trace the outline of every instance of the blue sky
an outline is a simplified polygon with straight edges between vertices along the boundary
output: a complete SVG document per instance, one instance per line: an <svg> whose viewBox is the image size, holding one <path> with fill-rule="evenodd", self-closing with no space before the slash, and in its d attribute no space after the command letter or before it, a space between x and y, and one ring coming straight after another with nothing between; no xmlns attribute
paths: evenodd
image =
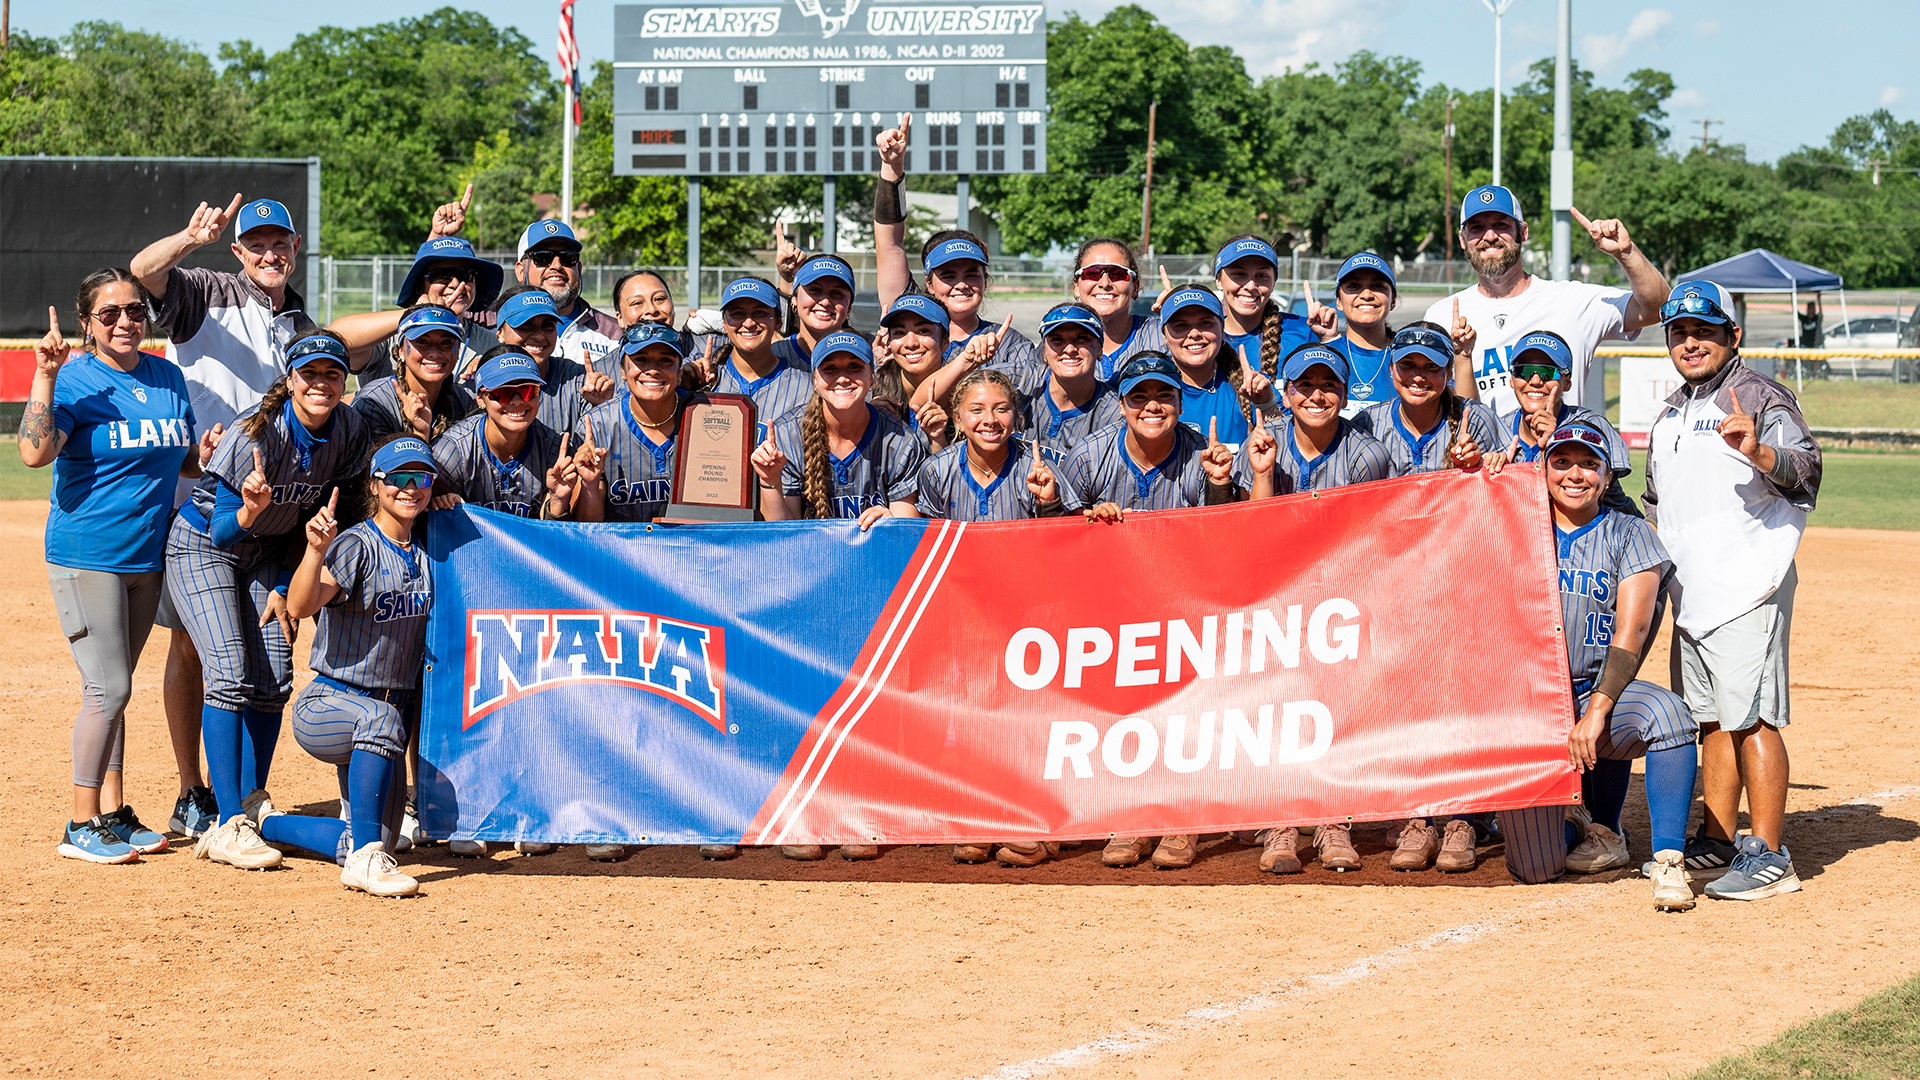
<svg viewBox="0 0 1920 1080"><path fill-rule="evenodd" d="M1677 139L1697 139L1702 118L1716 121L1714 138L1744 144L1754 159L1771 160L1804 144L1823 144L1839 120L1885 106L1905 120L1920 112L1920 9L1912 0L1857 0L1831 7L1778 0L1675 3L1575 0L1574 56L1609 85L1643 65L1671 72L1678 90L1668 105ZM1492 18L1478 0L1139 0L1193 43L1233 45L1256 76L1311 62L1332 64L1360 49L1411 57L1423 65L1426 81L1482 89L1492 82ZM246 37L270 51L323 24L361 25L425 12L438 5L336 0L312 8L270 0L200 0L158 3L129 0L107 11L86 10L78 17L103 18L197 43L211 51L219 42ZM1556 0L1515 0L1504 21L1508 86L1519 80L1529 63L1554 51ZM520 29L546 54L553 49L557 4L479 0L462 5ZM13 25L37 35L60 35L77 17L71 0L13 0ZM576 9L578 33L587 59L609 58L613 0L581 0ZM1091 19L1118 5L1118 0L1048 0L1051 16L1074 10Z"/></svg>

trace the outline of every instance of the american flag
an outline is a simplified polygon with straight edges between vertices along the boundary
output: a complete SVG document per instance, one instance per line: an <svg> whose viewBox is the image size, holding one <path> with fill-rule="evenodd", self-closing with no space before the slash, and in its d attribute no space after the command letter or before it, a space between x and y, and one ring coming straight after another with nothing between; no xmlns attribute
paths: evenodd
<svg viewBox="0 0 1920 1080"><path fill-rule="evenodd" d="M558 60L563 73L563 83L571 89L573 98L573 113L572 120L575 126L579 126L582 120L581 92L578 74L580 55L573 28L573 8L576 0L561 0L558 27Z"/></svg>

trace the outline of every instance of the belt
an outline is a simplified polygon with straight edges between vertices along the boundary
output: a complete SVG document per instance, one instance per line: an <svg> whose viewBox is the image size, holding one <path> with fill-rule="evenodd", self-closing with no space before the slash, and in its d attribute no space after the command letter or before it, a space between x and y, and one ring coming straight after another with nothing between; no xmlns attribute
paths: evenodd
<svg viewBox="0 0 1920 1080"><path fill-rule="evenodd" d="M316 674L314 681L350 693L397 706L409 704L418 697L418 690L398 688L368 688L355 685L326 675Z"/></svg>

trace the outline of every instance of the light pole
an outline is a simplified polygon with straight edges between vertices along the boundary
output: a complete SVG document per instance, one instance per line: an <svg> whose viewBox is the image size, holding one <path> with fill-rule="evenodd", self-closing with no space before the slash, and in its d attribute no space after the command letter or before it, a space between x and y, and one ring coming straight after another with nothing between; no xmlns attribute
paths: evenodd
<svg viewBox="0 0 1920 1080"><path fill-rule="evenodd" d="M1503 184L1502 163L1502 109L1503 99L1502 18L1516 0L1482 0L1483 5L1494 15L1494 55L1492 180L1495 185Z"/></svg>
<svg viewBox="0 0 1920 1080"><path fill-rule="evenodd" d="M1570 64L1571 0L1558 0L1558 46L1555 71L1554 124L1554 144L1551 156L1550 197L1552 225L1551 273L1554 280L1566 280L1570 277L1571 209L1573 205L1573 152L1571 146Z"/></svg>

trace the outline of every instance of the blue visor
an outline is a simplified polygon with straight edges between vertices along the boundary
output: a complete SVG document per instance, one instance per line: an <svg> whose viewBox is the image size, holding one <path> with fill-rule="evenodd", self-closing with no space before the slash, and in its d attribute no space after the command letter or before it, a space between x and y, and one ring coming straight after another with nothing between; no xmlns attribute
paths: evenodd
<svg viewBox="0 0 1920 1080"><path fill-rule="evenodd" d="M874 357L870 343L861 335L846 331L836 331L819 340L811 355L811 363L816 368L833 355L840 353L850 354L861 360L870 367L874 365Z"/></svg>
<svg viewBox="0 0 1920 1080"><path fill-rule="evenodd" d="M1336 277L1336 284L1357 270L1372 270L1382 275L1386 280L1390 288L1397 289L1397 281L1391 265L1382 257L1372 252L1362 252L1351 256L1342 264Z"/></svg>
<svg viewBox="0 0 1920 1080"><path fill-rule="evenodd" d="M533 319L544 316L553 318L558 323L559 313L550 295L541 289L529 289L512 295L500 303L498 315L500 323L517 329Z"/></svg>
<svg viewBox="0 0 1920 1080"><path fill-rule="evenodd" d="M854 288L854 280L851 268L845 261L836 256L815 256L803 264L796 274L794 279L797 286L807 286L824 278L832 278L843 283L851 293Z"/></svg>
<svg viewBox="0 0 1920 1080"><path fill-rule="evenodd" d="M400 322L399 331L406 340L415 340L429 333L443 331L451 334L457 339L464 337L464 328L458 316L450 309L440 305L426 305L405 313Z"/></svg>
<svg viewBox="0 0 1920 1080"><path fill-rule="evenodd" d="M881 326L894 326L898 316L907 314L916 315L936 324L944 331L950 329L950 319L944 308L930 297L923 294L911 293L899 296L881 320Z"/></svg>
<svg viewBox="0 0 1920 1080"><path fill-rule="evenodd" d="M371 458L370 474L382 474L406 470L412 465L429 472L437 472L437 465L426 442L414 436L404 436L390 441L377 448Z"/></svg>
<svg viewBox="0 0 1920 1080"><path fill-rule="evenodd" d="M776 311L780 309L780 297L772 284L756 278L740 278L729 282L722 291L719 306L723 311L734 302L740 300L754 300Z"/></svg>
<svg viewBox="0 0 1920 1080"><path fill-rule="evenodd" d="M349 369L348 353L346 347L333 337L323 334L314 334L293 342L288 348L286 354L287 368L290 372L320 361L328 360L338 364L344 371Z"/></svg>
<svg viewBox="0 0 1920 1080"><path fill-rule="evenodd" d="M924 265L926 270L931 271L948 263L960 260L970 260L978 262L984 266L988 261L987 254L979 244L962 237L955 237L942 242L925 256Z"/></svg>
<svg viewBox="0 0 1920 1080"><path fill-rule="evenodd" d="M1251 256L1260 258L1272 266L1277 272L1279 265L1279 258L1275 249L1266 241L1251 237L1231 241L1220 249L1216 256L1214 267L1216 274L1238 261Z"/></svg>
<svg viewBox="0 0 1920 1080"><path fill-rule="evenodd" d="M1039 331L1042 339L1059 329L1070 326L1077 326L1089 331L1099 342L1104 336L1104 327L1099 318L1091 309L1076 303L1062 303L1047 311L1040 324Z"/></svg>
<svg viewBox="0 0 1920 1080"><path fill-rule="evenodd" d="M500 354L482 364L475 376L476 387L482 391L497 389L511 384L527 382L544 384L545 380L537 364L527 355L515 352Z"/></svg>
<svg viewBox="0 0 1920 1080"><path fill-rule="evenodd" d="M685 354L681 334L671 327L652 323L641 323L627 328L621 335L621 349L624 355L633 356L652 346L663 346L672 350L676 358L684 360Z"/></svg>
<svg viewBox="0 0 1920 1080"><path fill-rule="evenodd" d="M1334 350L1318 344L1310 344L1295 349L1286 359L1283 369L1283 379L1290 381L1301 377L1309 369L1316 366L1326 366L1344 386L1348 383L1350 375L1347 359Z"/></svg>

